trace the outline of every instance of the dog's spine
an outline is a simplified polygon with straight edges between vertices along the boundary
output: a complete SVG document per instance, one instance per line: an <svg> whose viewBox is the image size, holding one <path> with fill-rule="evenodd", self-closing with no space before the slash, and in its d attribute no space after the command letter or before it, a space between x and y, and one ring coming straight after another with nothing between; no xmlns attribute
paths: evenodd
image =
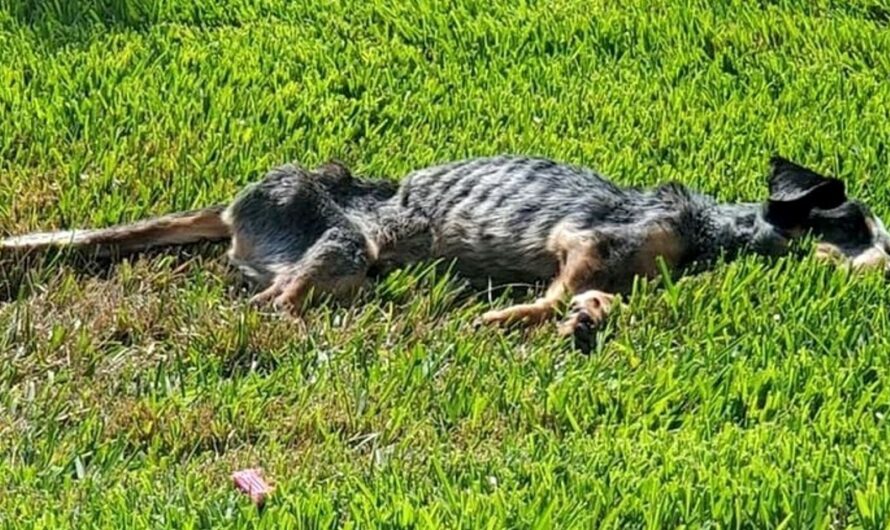
<svg viewBox="0 0 890 530"><path fill-rule="evenodd" d="M102 229L88 229L35 233L11 237L0 240L0 251L19 253L52 249L68 249L89 254L94 257L108 257L136 253L156 247L182 245L206 241L222 241L228 239L231 234L230 227L224 220L225 205L219 205L201 209L165 215L128 224L124 224Z"/></svg>

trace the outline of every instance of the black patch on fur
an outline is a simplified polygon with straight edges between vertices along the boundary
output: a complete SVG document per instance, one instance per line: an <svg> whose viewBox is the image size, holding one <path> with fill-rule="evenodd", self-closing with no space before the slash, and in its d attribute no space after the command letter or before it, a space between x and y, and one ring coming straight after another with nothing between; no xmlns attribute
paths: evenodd
<svg viewBox="0 0 890 530"><path fill-rule="evenodd" d="M835 245L842 248L854 248L871 245L873 236L867 220L871 213L861 204L854 201L849 201L835 208L829 209L816 209L811 212L805 224L807 228L815 234L821 240Z"/></svg>

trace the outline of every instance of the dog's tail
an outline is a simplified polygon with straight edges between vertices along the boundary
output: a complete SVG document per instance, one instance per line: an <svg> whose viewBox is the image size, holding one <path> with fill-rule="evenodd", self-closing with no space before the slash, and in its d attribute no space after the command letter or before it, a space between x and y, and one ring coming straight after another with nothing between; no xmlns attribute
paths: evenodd
<svg viewBox="0 0 890 530"><path fill-rule="evenodd" d="M11 237L0 240L0 253L15 252L19 253L55 249L67 249L84 252L93 257L111 257L143 251L155 247L190 244L205 241L220 241L228 239L231 234L229 226L223 219L225 206L218 205L202 209L165 215L128 224L124 224L102 229L89 229L35 233Z"/></svg>

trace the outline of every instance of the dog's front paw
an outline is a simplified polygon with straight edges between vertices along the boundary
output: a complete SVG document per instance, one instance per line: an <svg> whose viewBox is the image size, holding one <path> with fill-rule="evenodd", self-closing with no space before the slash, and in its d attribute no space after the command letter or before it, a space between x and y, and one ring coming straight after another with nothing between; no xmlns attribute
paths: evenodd
<svg viewBox="0 0 890 530"><path fill-rule="evenodd" d="M558 327L560 335L573 337L576 347L584 353L589 353L593 346L598 332L603 328L608 314L611 310L616 300L615 295L598 291L591 290L580 294L572 298L569 315Z"/></svg>

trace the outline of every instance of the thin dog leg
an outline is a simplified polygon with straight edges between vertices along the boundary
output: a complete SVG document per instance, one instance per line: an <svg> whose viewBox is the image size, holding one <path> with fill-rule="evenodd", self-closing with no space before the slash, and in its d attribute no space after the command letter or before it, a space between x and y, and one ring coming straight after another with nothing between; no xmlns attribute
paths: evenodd
<svg viewBox="0 0 890 530"><path fill-rule="evenodd" d="M551 284L545 296L538 299L532 303L515 305L499 310L492 310L482 315L482 322L486 324L503 324L519 322L529 325L536 325L552 317L557 306L566 292L566 287L563 279L559 278Z"/></svg>
<svg viewBox="0 0 890 530"><path fill-rule="evenodd" d="M257 306L265 305L269 303L281 294L283 290L285 282L282 281L281 277L277 277L271 284L271 285L262 291L254 295L250 299L250 304Z"/></svg>
<svg viewBox="0 0 890 530"><path fill-rule="evenodd" d="M554 315L561 300L567 294L573 294L589 288L595 280L600 267L600 262L596 254L595 246L591 241L584 244L575 243L564 253L566 257L561 267L560 273L547 290L546 295L532 303L516 305L500 310L489 311L482 316L483 323L490 324L502 324L519 322L531 325L538 324L550 318Z"/></svg>
<svg viewBox="0 0 890 530"><path fill-rule="evenodd" d="M362 274L356 274L333 277L316 274L307 274L291 280L274 300L275 307L295 318L299 318L311 299L318 295L328 295L341 299L348 298L355 295L365 283L366 277Z"/></svg>
<svg viewBox="0 0 890 530"><path fill-rule="evenodd" d="M290 267L289 271L280 275L269 289L259 294L273 300L275 307L294 317L299 317L307 304L314 295L330 295L341 298L352 295L364 285L371 259L366 241L360 232L337 229L332 229L316 242L297 263Z"/></svg>

